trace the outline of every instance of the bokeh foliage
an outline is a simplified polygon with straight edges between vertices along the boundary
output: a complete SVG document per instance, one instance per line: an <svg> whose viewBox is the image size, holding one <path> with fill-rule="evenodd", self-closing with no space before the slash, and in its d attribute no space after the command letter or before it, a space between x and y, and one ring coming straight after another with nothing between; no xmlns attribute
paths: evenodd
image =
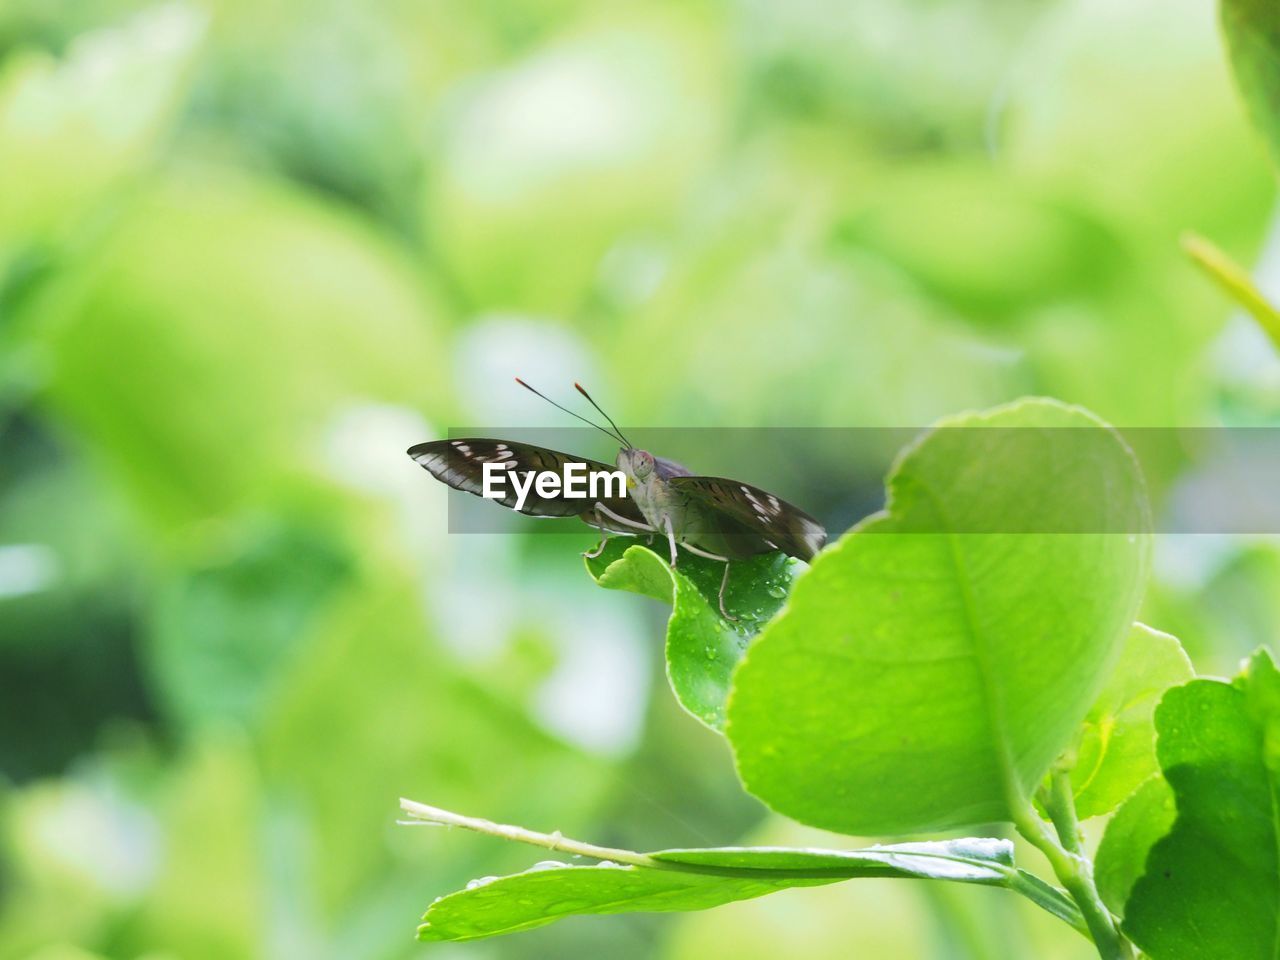
<svg viewBox="0 0 1280 960"><path fill-rule="evenodd" d="M527 867L522 851L393 826L400 794L642 849L814 839L743 797L719 739L680 711L660 679L663 609L593 589L568 538L447 536L442 497L402 450L457 423L531 423L546 415L508 384L512 372L556 388L583 380L623 423L644 426L921 426L940 416L1037 392L1084 405L1121 427L1276 423L1280 373L1272 347L1184 262L1177 237L1198 230L1245 264L1258 261L1274 198L1274 177L1230 80L1211 9L1190 0L728 2L598 5L565 0L167 5L118 0L12 0L0 6L0 957L410 957L420 905L476 876ZM863 881L673 919L582 920L464 950L470 957L879 955L928 958L1087 955L1068 931L992 892ZM1202 670L1220 671L1280 633L1280 552L1273 541L1159 543L1145 620L1179 635ZM798 465L762 453L746 480L776 487L839 531L877 505L832 471L849 453L831 448ZM1182 461L1176 450L1161 465L1175 490Z"/></svg>

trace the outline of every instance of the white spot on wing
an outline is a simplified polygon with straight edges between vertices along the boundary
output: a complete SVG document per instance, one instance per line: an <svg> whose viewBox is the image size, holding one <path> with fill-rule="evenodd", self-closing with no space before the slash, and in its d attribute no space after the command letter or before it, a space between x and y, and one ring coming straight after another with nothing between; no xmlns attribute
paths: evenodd
<svg viewBox="0 0 1280 960"><path fill-rule="evenodd" d="M801 537L804 542L811 552L816 554L824 546L826 538L826 531L820 526L808 521L804 521Z"/></svg>

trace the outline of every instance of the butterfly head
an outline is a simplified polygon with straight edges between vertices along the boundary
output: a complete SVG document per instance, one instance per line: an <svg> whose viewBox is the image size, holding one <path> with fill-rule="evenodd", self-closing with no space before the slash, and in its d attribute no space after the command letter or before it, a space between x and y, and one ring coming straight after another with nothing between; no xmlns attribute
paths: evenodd
<svg viewBox="0 0 1280 960"><path fill-rule="evenodd" d="M653 473L655 468L655 458L649 452L635 448L629 448L620 449L617 460L617 466L632 480L637 483L645 483Z"/></svg>

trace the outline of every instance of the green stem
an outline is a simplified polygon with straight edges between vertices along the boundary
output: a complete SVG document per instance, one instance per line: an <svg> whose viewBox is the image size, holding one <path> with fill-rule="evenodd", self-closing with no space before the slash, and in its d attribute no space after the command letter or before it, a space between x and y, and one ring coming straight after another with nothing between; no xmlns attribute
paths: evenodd
<svg viewBox="0 0 1280 960"><path fill-rule="evenodd" d="M644 854L624 849L604 847L564 837L559 831L548 834L513 825L496 823L485 819L466 816L401 797L400 808L417 822L457 827L513 841L537 846L550 850L650 868L662 868L666 865Z"/></svg>
<svg viewBox="0 0 1280 960"><path fill-rule="evenodd" d="M1078 905L1100 956L1105 960L1133 960L1134 953L1131 945L1119 930L1115 919L1102 901L1094 882L1091 861L1081 853L1080 837L1067 770L1053 770L1050 789L1041 796L1060 836L1056 839L1029 802L1014 812L1015 825L1021 835L1045 856L1059 881Z"/></svg>
<svg viewBox="0 0 1280 960"><path fill-rule="evenodd" d="M1182 245L1187 254L1233 299L1251 314L1276 345L1280 348L1280 311L1268 301L1256 287L1245 270L1237 264L1224 252L1202 236L1192 233L1183 235Z"/></svg>
<svg viewBox="0 0 1280 960"><path fill-rule="evenodd" d="M1067 852L1078 857L1083 856L1083 846L1074 801L1074 794L1071 782L1069 769L1054 768L1049 775L1049 788L1042 798L1045 807L1053 823L1060 842Z"/></svg>

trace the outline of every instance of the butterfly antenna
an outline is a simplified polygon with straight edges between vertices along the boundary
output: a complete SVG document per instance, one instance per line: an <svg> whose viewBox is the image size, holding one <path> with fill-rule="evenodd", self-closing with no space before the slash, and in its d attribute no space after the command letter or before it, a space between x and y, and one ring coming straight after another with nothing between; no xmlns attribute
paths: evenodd
<svg viewBox="0 0 1280 960"><path fill-rule="evenodd" d="M520 378L516 376L515 381L523 387L558 409L617 439L627 447L632 446L620 434L616 434L554 401L531 386Z"/></svg>
<svg viewBox="0 0 1280 960"><path fill-rule="evenodd" d="M579 383L575 382L574 386L577 391L586 398L597 411L601 413L613 428L617 435L628 448L634 447L625 437L611 418Z"/></svg>

